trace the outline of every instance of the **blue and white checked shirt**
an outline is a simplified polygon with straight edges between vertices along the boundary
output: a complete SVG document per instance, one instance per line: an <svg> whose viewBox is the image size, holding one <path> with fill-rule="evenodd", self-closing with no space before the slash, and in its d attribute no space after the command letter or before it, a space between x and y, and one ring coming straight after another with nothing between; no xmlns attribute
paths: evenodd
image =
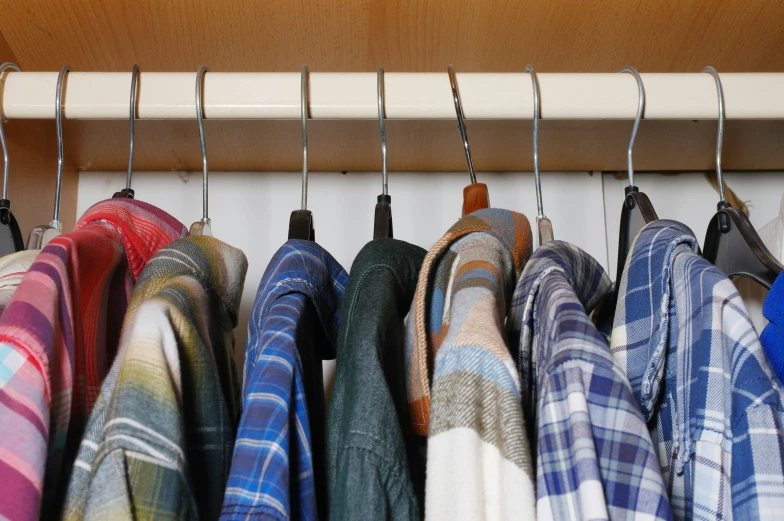
<svg viewBox="0 0 784 521"><path fill-rule="evenodd" d="M622 369L614 360L606 340L586 316L609 291L611 283L603 268L585 252L565 242L553 241L538 248L529 261L515 290L510 318L513 351L519 340L517 358L523 392L523 407L530 440L535 447L537 475L537 520L669 520L672 516L662 476L649 433Z"/></svg>
<svg viewBox="0 0 784 521"><path fill-rule="evenodd" d="M326 511L326 480L324 462L324 402L321 378L321 359L334 358L341 305L348 276L334 258L315 242L288 240L273 257L260 284L249 322L244 371L243 407L221 519L272 519L315 520Z"/></svg>
<svg viewBox="0 0 784 521"><path fill-rule="evenodd" d="M614 356L626 373L652 434L676 519L711 519L762 520L784 519L784 393L773 373L737 289L725 275L698 254L698 243L689 227L673 221L660 220L647 225L636 237L622 278L611 343Z"/></svg>

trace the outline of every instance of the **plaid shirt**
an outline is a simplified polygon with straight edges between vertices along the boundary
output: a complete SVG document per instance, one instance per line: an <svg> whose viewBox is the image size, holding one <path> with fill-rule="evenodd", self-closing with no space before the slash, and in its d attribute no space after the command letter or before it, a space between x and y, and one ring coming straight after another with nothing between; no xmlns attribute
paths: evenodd
<svg viewBox="0 0 784 521"><path fill-rule="evenodd" d="M784 519L784 393L770 366L739 294L727 277L698 254L698 242L689 228L674 221L660 220L647 225L636 238L622 278L612 337L612 349L618 363L624 368L652 435L676 519L715 519L764 520Z"/></svg>
<svg viewBox="0 0 784 521"><path fill-rule="evenodd" d="M586 315L609 291L611 283L603 268L585 252L565 242L554 241L537 248L525 269L515 292L509 322L512 326L512 340L519 339L518 361L526 420L531 428L530 438L536 446L537 488L537 517L541 520L591 520L672 519L671 512L659 466L648 431L622 369L614 361L607 342Z"/></svg>
<svg viewBox="0 0 784 521"><path fill-rule="evenodd" d="M239 409L239 385L233 358L233 336L248 262L242 252L212 237L197 236L180 239L158 251L143 271L132 296L124 324L121 349L103 385L98 402L90 418L69 483L64 519L217 519L230 466Z"/></svg>
<svg viewBox="0 0 784 521"><path fill-rule="evenodd" d="M325 418L321 360L335 357L341 305L348 277L337 261L315 242L290 240L280 248L271 261L260 283L249 322L244 371L243 408L221 519L246 519L253 518L314 520L326 512L326 482L324 440Z"/></svg>
<svg viewBox="0 0 784 521"><path fill-rule="evenodd" d="M43 497L43 517L53 517L59 509L72 462L76 454L84 426L117 347L122 323L133 284L150 257L161 247L184 235L187 231L180 222L153 206L136 200L115 199L99 203L90 208L77 223L75 231L54 238L38 255L0 318L0 488L7 498L0 503L0 518L21 519L38 519Z"/></svg>

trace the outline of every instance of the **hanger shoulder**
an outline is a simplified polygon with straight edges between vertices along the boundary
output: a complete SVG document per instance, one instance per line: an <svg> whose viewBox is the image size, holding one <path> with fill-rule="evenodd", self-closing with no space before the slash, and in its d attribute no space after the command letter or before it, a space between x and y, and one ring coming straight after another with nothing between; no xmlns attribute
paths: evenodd
<svg viewBox="0 0 784 521"><path fill-rule="evenodd" d="M627 191L622 208L619 235L617 266L616 277L616 285L619 285L630 249L634 240L643 227L649 223L658 220L658 216L650 200L645 193L635 190L631 191Z"/></svg>
<svg viewBox="0 0 784 521"><path fill-rule="evenodd" d="M291 213L289 225L289 231L288 238L291 239L315 241L315 232L313 222L313 213L309 210L296 210Z"/></svg>
<svg viewBox="0 0 784 521"><path fill-rule="evenodd" d="M751 279L769 289L784 267L766 247L746 215L737 209L729 207L716 213L711 220L707 231L703 250L705 259L713 264L731 278L741 276ZM723 213L727 217L729 226L726 232L720 231L719 222Z"/></svg>
<svg viewBox="0 0 784 521"><path fill-rule="evenodd" d="M462 214L463 216L468 215L476 211L490 207L489 196L489 192L486 184L482 183L472 183L464 188L463 193L463 205Z"/></svg>

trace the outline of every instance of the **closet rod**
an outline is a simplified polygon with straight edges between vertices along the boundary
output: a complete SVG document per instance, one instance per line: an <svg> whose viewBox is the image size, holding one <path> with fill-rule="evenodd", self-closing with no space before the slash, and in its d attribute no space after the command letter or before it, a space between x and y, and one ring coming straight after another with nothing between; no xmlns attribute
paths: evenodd
<svg viewBox="0 0 784 521"><path fill-rule="evenodd" d="M637 108L637 86L632 75L621 73L539 73L542 119L578 120L633 119ZM204 116L208 119L300 119L300 73L232 73L210 72L204 77ZM709 74L695 73L642 73L646 95L645 118L667 120L708 120L717 118L715 83ZM533 111L533 97L528 74L521 73L458 73L457 77L466 119L531 119ZM310 73L310 114L313 119L376 119L378 114L376 83L376 73L315 73ZM385 110L387 119L453 119L455 114L446 67L443 73L385 73ZM64 118L69 119L127 119L130 73L73 72L68 75L64 97ZM724 87L727 119L784 119L784 73L722 73L721 78ZM196 115L194 100L194 73L142 72L139 76L138 119L194 119ZM2 110L7 119L53 119L57 72L12 72L6 75Z"/></svg>

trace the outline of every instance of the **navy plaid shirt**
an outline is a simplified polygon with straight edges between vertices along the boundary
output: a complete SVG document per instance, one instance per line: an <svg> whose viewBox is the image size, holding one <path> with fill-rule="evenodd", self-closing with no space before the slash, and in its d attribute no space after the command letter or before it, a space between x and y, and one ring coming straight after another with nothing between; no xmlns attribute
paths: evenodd
<svg viewBox="0 0 784 521"><path fill-rule="evenodd" d="M323 504L317 504L317 487L326 487L323 465L323 425L312 425L313 420L323 422L323 395L315 392L311 398L322 401L318 404L306 401L306 379L302 353L317 348L332 353L334 359L341 305L348 276L334 258L315 242L288 240L273 257L260 284L249 322L244 371L243 407L221 519L272 519L317 520L319 511L326 511L326 497L318 497ZM319 358L310 360L319 375L321 363ZM322 408L322 417L313 417L314 406ZM321 434L321 440L311 438L311 431ZM316 336L315 346L311 342L317 329L324 332ZM322 385L319 377L314 385Z"/></svg>
<svg viewBox="0 0 784 521"><path fill-rule="evenodd" d="M611 343L614 356L626 372L636 398L648 422L667 486L675 519L784 519L784 393L773 373L737 289L725 275L698 254L698 242L689 228L675 221L660 220L647 225L636 238L622 278Z"/></svg>
<svg viewBox="0 0 784 521"><path fill-rule="evenodd" d="M535 446L537 477L537 519L582 520L614 519L667 520L672 516L661 473L649 433L622 369L614 360L606 340L586 316L609 291L611 284L602 267L585 252L565 242L553 241L538 248L529 261L514 293L510 322L513 330L510 346L518 346L517 359L523 393L523 406L530 439Z"/></svg>

